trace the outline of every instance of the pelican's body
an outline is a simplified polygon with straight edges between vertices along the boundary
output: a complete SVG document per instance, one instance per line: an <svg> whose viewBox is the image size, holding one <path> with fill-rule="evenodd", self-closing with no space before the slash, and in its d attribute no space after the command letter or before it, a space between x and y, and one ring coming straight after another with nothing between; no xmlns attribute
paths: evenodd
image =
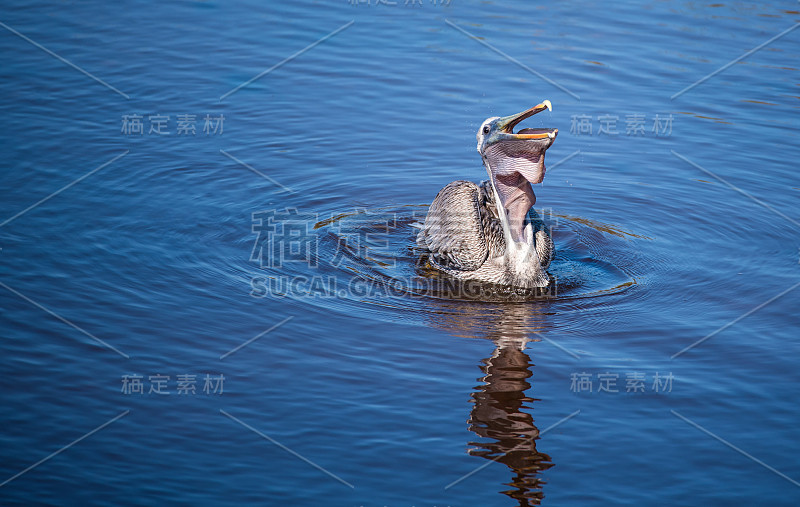
<svg viewBox="0 0 800 507"><path fill-rule="evenodd" d="M541 182L544 176L544 152L553 142L558 129L524 129L515 135L512 128L523 119L546 108L551 108L548 100L534 108L514 116L503 118L489 118L482 125L478 135L478 147L490 178L479 185L468 181L456 181L447 185L438 193L429 209L423 226L417 237L417 246L428 252L431 265L441 271L457 278L525 288L546 287L550 281L546 270L554 254L553 243L542 221L532 208L536 200L530 184Z"/></svg>
<svg viewBox="0 0 800 507"><path fill-rule="evenodd" d="M546 287L549 281L546 271L554 254L553 243L542 221L534 209L529 209L523 228L524 244L507 250L505 235L494 197L490 182L484 180L480 185L469 181L455 181L444 187L437 195L430 207L422 230L417 235L417 245L429 252L430 263L439 270L457 278L520 287Z"/></svg>

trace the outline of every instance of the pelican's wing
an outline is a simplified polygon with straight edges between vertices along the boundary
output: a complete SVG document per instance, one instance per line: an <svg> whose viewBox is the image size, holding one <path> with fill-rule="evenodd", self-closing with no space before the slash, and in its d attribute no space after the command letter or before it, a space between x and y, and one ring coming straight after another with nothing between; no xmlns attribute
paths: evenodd
<svg viewBox="0 0 800 507"><path fill-rule="evenodd" d="M432 259L443 268L470 271L478 269L484 262L488 254L488 249L481 214L486 212L481 206L479 187L474 183L467 181L456 181L445 186L437 195L429 208L424 225L417 238L418 245L430 251Z"/></svg>

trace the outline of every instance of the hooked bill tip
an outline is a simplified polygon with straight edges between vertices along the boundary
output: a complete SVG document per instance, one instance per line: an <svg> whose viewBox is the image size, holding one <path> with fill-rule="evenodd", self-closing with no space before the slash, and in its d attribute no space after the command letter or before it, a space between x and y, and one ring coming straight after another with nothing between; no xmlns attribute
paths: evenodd
<svg viewBox="0 0 800 507"><path fill-rule="evenodd" d="M541 103L546 106L549 111L552 112L552 105L550 101L546 99Z"/></svg>

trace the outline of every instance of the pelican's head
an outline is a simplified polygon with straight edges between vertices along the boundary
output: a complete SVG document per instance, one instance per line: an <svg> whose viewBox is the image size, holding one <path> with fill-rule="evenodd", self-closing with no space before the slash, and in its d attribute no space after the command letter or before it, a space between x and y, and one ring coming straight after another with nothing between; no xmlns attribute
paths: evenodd
<svg viewBox="0 0 800 507"><path fill-rule="evenodd" d="M525 217L529 209L536 201L530 184L541 183L545 173L544 159L545 151L552 145L558 132L556 128L526 128L514 133L514 127L525 119L546 109L552 111L552 105L548 99L532 108L517 114L505 117L492 117L483 122L477 134L477 150L481 155L500 203L507 213L507 222L503 221L514 242L525 241L522 228Z"/></svg>

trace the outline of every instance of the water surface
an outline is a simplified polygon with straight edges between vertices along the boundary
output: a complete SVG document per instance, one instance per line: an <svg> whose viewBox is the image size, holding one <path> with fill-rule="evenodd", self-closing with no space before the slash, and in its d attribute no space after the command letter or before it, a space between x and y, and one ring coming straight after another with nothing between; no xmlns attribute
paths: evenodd
<svg viewBox="0 0 800 507"><path fill-rule="evenodd" d="M70 504L443 506L530 505L796 505L800 499L797 381L800 230L798 41L800 13L796 3L594 2L352 2L140 2L124 7L88 2L8 5L0 18L3 198L0 202L0 287L2 428L0 440L0 504ZM525 122L526 126L560 128L535 205L552 229L558 255L552 266L556 291L538 298L470 297L430 289L431 274L417 268L413 226L440 188L452 180L484 178L473 136L485 117L519 112L547 98L555 107ZM777 35L776 39L685 92L678 93ZM129 392L135 375L141 376L143 393ZM124 128L141 115L142 134Z"/></svg>

